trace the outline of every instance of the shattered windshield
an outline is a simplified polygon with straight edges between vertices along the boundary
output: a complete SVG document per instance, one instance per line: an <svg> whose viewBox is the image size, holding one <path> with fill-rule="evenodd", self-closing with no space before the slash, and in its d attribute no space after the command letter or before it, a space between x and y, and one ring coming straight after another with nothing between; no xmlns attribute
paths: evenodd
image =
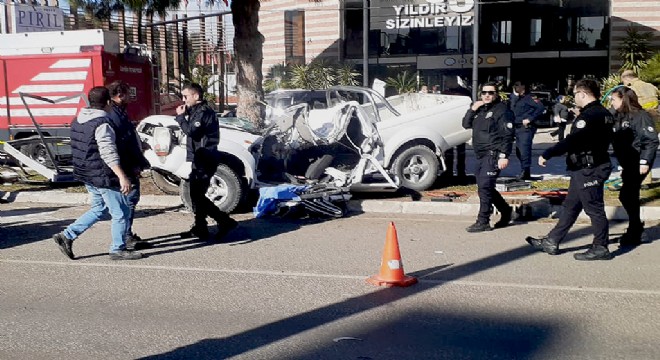
<svg viewBox="0 0 660 360"><path fill-rule="evenodd" d="M261 135L261 131L250 121L248 119L235 117L224 117L218 116L218 121L219 119L220 126L242 130L256 135Z"/></svg>

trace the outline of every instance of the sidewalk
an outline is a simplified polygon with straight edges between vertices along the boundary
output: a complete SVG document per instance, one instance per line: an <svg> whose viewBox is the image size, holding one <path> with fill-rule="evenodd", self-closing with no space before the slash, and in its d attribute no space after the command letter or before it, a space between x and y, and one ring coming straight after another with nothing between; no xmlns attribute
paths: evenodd
<svg viewBox="0 0 660 360"><path fill-rule="evenodd" d="M477 199L465 202L412 201L408 199L398 199L371 200L353 200L349 201L348 209L353 212L407 214L446 215L455 215L475 217L480 209ZM34 203L53 203L69 205L83 205L88 204L88 193L68 193L62 190L48 190L50 191L6 193L0 192L0 199L9 202ZM545 218L553 216L562 209L560 205L552 205L548 199L536 196L504 196L514 208L517 213L528 218ZM137 208L153 208L174 207L183 205L179 196L166 195L143 195ZM642 206L641 211L641 218L645 221L657 221L660 217L660 207ZM627 215L622 206L606 206L606 212L610 220L627 220ZM584 212L580 215L580 219L588 219Z"/></svg>
<svg viewBox="0 0 660 360"><path fill-rule="evenodd" d="M373 213L426 214L441 215L461 215L473 217L477 215L479 205L477 199L472 199L466 202L450 202L414 201L398 198L396 199L372 200L350 200L349 205L349 210L358 212ZM0 199L6 202L47 203L55 203L71 205L83 205L88 203L88 195L84 193L68 193L62 190L50 190L46 191L6 193L0 191ZM518 213L535 218L543 218L552 216L562 209L560 205L552 205L548 199L536 196L508 196L503 194L509 203L513 205ZM178 196L166 195L143 195L139 204L140 208L165 207L174 207L183 204ZM534 139L533 150L542 151L557 143L549 134L553 129L539 129ZM655 221L660 219L660 207L642 206L641 213L642 219L646 221ZM606 206L606 211L610 220L627 220L626 211L620 206ZM660 177L660 168L656 166L654 173L655 178ZM588 219L583 211L580 218ZM472 151L468 144L468 151Z"/></svg>

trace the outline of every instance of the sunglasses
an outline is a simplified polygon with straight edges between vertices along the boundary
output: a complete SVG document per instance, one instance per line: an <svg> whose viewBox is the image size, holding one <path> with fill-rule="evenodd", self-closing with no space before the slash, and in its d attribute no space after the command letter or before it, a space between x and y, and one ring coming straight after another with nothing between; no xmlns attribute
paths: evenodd
<svg viewBox="0 0 660 360"><path fill-rule="evenodd" d="M495 95L496 93L496 91L481 91L481 95Z"/></svg>

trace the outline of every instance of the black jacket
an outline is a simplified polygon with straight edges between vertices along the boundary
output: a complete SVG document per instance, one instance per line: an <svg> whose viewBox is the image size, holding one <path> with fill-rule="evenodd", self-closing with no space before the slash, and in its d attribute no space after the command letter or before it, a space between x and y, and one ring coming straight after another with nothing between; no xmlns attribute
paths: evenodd
<svg viewBox="0 0 660 360"><path fill-rule="evenodd" d="M182 130L187 136L187 161L193 161L193 169L201 169L209 173L214 173L220 160L217 148L219 141L219 123L215 111L208 106L205 101L188 108L185 114L179 115L174 118L180 126Z"/></svg>
<svg viewBox="0 0 660 360"><path fill-rule="evenodd" d="M615 113L614 133L613 146L614 152L621 166L625 168L628 166L643 165L648 165L652 168L656 156L656 152L660 143L657 132L655 131L653 119L648 112L642 110L629 113Z"/></svg>
<svg viewBox="0 0 660 360"><path fill-rule="evenodd" d="M508 158L512 150L512 146L515 134L513 126L514 116L513 112L502 102L497 101L488 104L484 104L475 111L470 108L464 116L462 124L465 129L473 129L472 136L472 142L473 148L477 157L482 157L488 155L496 155L501 158Z"/></svg>
<svg viewBox="0 0 660 360"><path fill-rule="evenodd" d="M575 121L568 136L552 147L544 151L542 156L547 159L565 154L567 154L566 162L568 170L573 171L585 168L589 168L610 162L608 150L613 137L613 121L611 113L597 101L593 101L584 107Z"/></svg>
<svg viewBox="0 0 660 360"><path fill-rule="evenodd" d="M150 167L149 163L143 155L140 141L136 131L125 109L113 103L112 108L108 113L107 117L116 134L116 143L123 145L118 148L120 160L120 165L125 174L131 179L135 180L140 171Z"/></svg>
<svg viewBox="0 0 660 360"><path fill-rule="evenodd" d="M510 108L514 114L514 127L524 127L522 122L525 118L530 120L530 126L534 126L537 118L545 112L545 108L542 104L538 103L528 94L521 95L516 95L512 93L510 97Z"/></svg>

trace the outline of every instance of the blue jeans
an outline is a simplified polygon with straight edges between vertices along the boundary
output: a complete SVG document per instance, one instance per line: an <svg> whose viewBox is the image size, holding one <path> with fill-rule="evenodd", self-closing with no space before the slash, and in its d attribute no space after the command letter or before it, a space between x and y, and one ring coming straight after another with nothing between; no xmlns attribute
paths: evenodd
<svg viewBox="0 0 660 360"><path fill-rule="evenodd" d="M99 188L86 184L85 186L90 196L90 202L91 208L63 231L64 235L71 240L75 239L84 232L101 219L103 215L108 211L112 218L111 229L111 234L112 242L110 248L110 252L117 252L125 249L125 236L127 229L129 210L128 198L119 191L105 188Z"/></svg>

